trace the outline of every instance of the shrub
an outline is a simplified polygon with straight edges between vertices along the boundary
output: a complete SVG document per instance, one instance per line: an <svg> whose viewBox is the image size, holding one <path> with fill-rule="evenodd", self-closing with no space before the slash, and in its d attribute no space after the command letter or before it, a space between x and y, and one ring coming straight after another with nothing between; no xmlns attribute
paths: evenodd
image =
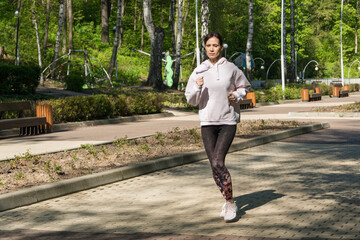
<svg viewBox="0 0 360 240"><path fill-rule="evenodd" d="M359 91L359 84L357 83L353 84L350 84L349 88L350 90L350 92L355 92Z"/></svg>
<svg viewBox="0 0 360 240"><path fill-rule="evenodd" d="M80 92L82 91L82 88L83 86L86 82L85 78L83 77L81 73L77 72L75 72L65 76L64 82L65 80L66 89L71 91Z"/></svg>
<svg viewBox="0 0 360 240"><path fill-rule="evenodd" d="M4 65L0 64L0 94L30 94L34 93L40 81L40 68L37 66L24 66Z"/></svg>

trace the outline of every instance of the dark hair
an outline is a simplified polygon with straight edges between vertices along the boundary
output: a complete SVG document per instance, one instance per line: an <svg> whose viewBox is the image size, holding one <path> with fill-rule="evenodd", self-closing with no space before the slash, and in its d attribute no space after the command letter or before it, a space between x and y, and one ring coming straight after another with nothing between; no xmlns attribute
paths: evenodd
<svg viewBox="0 0 360 240"><path fill-rule="evenodd" d="M206 45L206 43L210 38L215 37L219 39L219 42L220 46L223 46L223 39L221 35L219 33L215 32L211 32L207 34L204 38L204 45Z"/></svg>

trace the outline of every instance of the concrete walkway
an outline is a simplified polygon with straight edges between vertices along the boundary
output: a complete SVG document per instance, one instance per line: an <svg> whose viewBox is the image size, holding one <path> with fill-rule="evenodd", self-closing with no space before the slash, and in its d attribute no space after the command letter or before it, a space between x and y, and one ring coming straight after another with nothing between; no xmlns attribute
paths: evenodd
<svg viewBox="0 0 360 240"><path fill-rule="evenodd" d="M290 116L288 112L305 112L317 105L335 105L349 102L360 101L360 95L352 95L348 98L325 99L320 102L286 104L266 106L244 111L241 119L291 119L324 122L330 122L331 128L263 145L229 154L227 160L227 165L232 175L235 198L240 209L238 218L234 223L228 224L218 217L223 201L212 179L207 160L153 173L23 207L0 213L0 239L360 239L360 182L358 161L360 154L359 142L360 122L357 117L316 117ZM12 155L21 154L23 147L36 142L45 148L50 140L59 145L67 141L70 145L92 141L110 141L117 137L146 135L176 127L195 127L199 125L196 115L178 115L176 112L174 117L161 118L128 123L83 128L33 137L1 139L1 147L13 148Z"/></svg>

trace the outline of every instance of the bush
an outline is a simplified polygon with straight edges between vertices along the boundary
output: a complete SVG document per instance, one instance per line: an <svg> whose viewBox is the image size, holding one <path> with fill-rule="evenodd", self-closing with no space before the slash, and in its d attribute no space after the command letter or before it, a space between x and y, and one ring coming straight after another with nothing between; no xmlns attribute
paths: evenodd
<svg viewBox="0 0 360 240"><path fill-rule="evenodd" d="M40 80L40 68L37 66L24 66L4 65L0 64L0 94L33 94L39 84Z"/></svg>
<svg viewBox="0 0 360 240"><path fill-rule="evenodd" d="M80 92L82 91L82 88L83 86L86 82L85 78L83 77L81 73L77 72L75 72L65 76L64 82L65 80L66 89L71 91Z"/></svg>
<svg viewBox="0 0 360 240"><path fill-rule="evenodd" d="M350 84L349 88L350 90L350 92L358 92L359 90L359 84L357 83L353 84Z"/></svg>
<svg viewBox="0 0 360 240"><path fill-rule="evenodd" d="M53 115L54 123L85 121L88 120L103 119L122 116L146 114L158 113L162 111L163 106L162 101L163 99L161 95L156 93L140 93L129 96L123 94L116 96L101 95L87 96L79 96L57 99L48 100L39 102L40 105L51 105L53 109Z"/></svg>

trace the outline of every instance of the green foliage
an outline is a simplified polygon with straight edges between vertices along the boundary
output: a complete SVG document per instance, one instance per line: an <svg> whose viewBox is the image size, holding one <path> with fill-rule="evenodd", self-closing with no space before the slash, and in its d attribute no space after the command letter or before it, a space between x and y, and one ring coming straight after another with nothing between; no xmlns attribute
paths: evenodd
<svg viewBox="0 0 360 240"><path fill-rule="evenodd" d="M0 64L0 94L31 94L35 93L36 88L39 84L40 78L40 68L36 66L22 66L6 65Z"/></svg>
<svg viewBox="0 0 360 240"><path fill-rule="evenodd" d="M77 92L81 92L84 84L86 82L84 77L79 73L74 72L66 76L64 80L66 85L66 89L69 90Z"/></svg>

